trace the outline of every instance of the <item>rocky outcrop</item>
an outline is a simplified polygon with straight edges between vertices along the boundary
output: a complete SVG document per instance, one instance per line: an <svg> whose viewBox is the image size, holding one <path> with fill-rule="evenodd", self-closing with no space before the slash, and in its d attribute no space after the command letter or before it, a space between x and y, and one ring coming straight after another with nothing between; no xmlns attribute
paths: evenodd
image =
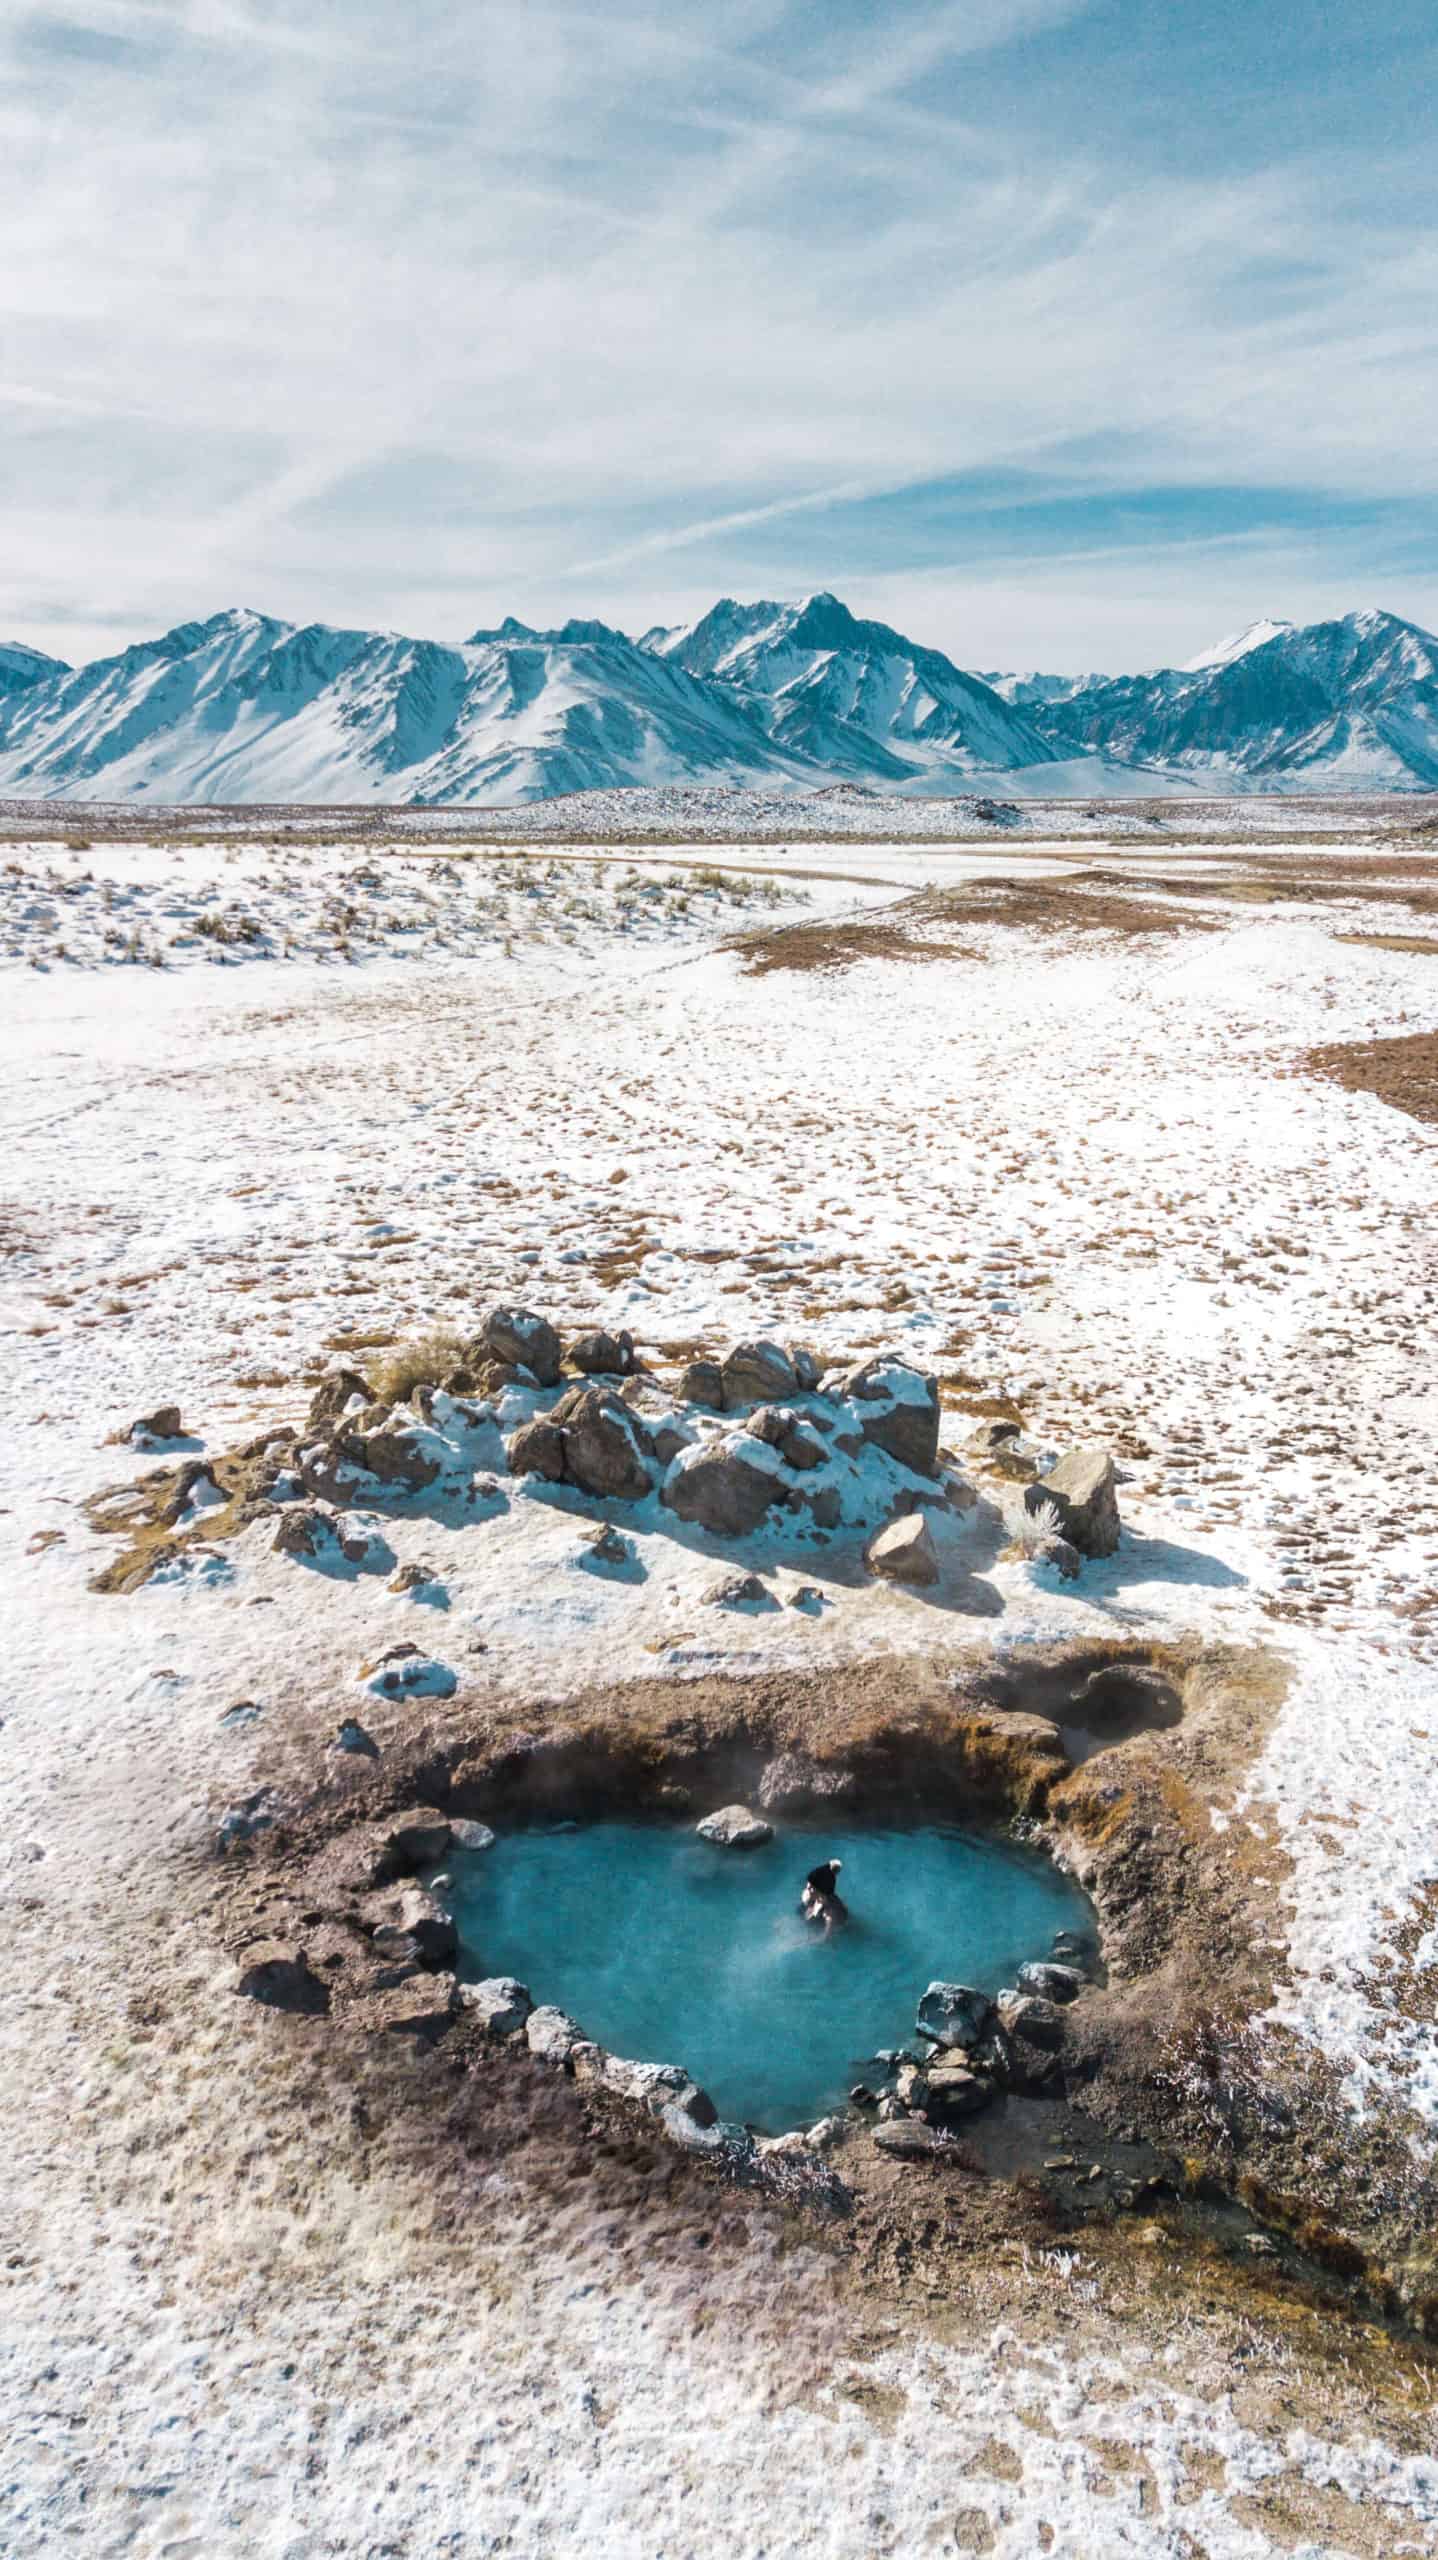
<svg viewBox="0 0 1438 2560"><path fill-rule="evenodd" d="M564 1482L596 1500L638 1501L649 1493L652 1481L648 1459L652 1444L644 1424L609 1386L575 1386L564 1393L548 1415L523 1425L509 1442L508 1457L513 1474L536 1474L551 1482Z"/></svg>
<svg viewBox="0 0 1438 2560"><path fill-rule="evenodd" d="M552 1387L560 1382L562 1351L560 1337L547 1319L523 1308L503 1305L488 1312L473 1339L464 1346L465 1361L473 1368L481 1369L486 1363L527 1370L540 1387Z"/></svg>
<svg viewBox="0 0 1438 2560"><path fill-rule="evenodd" d="M1116 1473L1112 1456L1100 1446L1086 1445L1067 1452L1049 1472L1024 1489L1025 1510L1041 1516L1044 1504L1050 1504L1057 1516L1057 1534L1082 1556L1100 1559L1117 1551L1121 1526L1117 1501Z"/></svg>
<svg viewBox="0 0 1438 2560"><path fill-rule="evenodd" d="M701 1820L696 1826L698 1836L718 1845L741 1849L750 1849L768 1842L773 1836L771 1824L744 1806L730 1805L720 1809Z"/></svg>
<svg viewBox="0 0 1438 2560"><path fill-rule="evenodd" d="M906 1513L875 1534L865 1546L865 1562L874 1576L918 1588L932 1587L939 1580L939 1561L929 1524L922 1513Z"/></svg>
<svg viewBox="0 0 1438 2560"><path fill-rule="evenodd" d="M519 2035L525 2028L534 2006L527 1988L512 1977L490 1977L477 1983L461 1984L458 1991L459 2005L482 2033L498 2041Z"/></svg>
<svg viewBox="0 0 1438 2560"><path fill-rule="evenodd" d="M574 2022L561 2010L551 2005L542 2005L532 2009L525 2023L524 2032L530 2052L538 2059L557 2064L565 2063L584 2040Z"/></svg>
<svg viewBox="0 0 1438 2560"><path fill-rule="evenodd" d="M797 1753L783 1753L767 1764L761 1776L757 1792L758 1802L766 1811L799 1812L827 1809L853 1799L858 1783L853 1771L842 1766L828 1766Z"/></svg>

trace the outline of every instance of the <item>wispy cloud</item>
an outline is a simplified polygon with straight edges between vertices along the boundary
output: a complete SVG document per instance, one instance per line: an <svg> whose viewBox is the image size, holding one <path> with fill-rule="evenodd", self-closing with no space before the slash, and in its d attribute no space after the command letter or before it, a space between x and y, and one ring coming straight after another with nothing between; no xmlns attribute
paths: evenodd
<svg viewBox="0 0 1438 2560"><path fill-rule="evenodd" d="M1088 599L1096 630L1124 616L1136 654L1159 654L1166 593L1161 514L1142 545L1115 533L1113 492L1227 491L1246 561L1289 582L1254 608L1351 572L1355 503L1437 497L1434 188L1415 115L1387 96L1381 159L1348 106L1320 152L1309 95L1299 144L1237 112L1243 50L1262 30L1232 11L1234 114L1227 119L1180 13L1126 90L1123 54L1104 53L1116 11L1079 0L903 0L878 21L866 0L736 0L721 13L694 0L493 0L458 14L438 1L317 0L301 14L275 0L53 0L0 23L0 195L8 250L0 281L8 390L0 389L0 623L72 652L109 643L117 611L148 627L243 596L278 610L457 632L500 614L599 610L638 623L684 611L709 586L840 584L835 558L855 562L863 602L938 614L934 637L959 646L974 598L998 621L994 542L976 540L977 505L932 518L932 550L882 544L907 493L1001 469L1093 500L1092 540L1066 526L1044 563L1015 536L1005 573L1040 616L1062 592L1065 647ZM1263 496L1293 486L1333 494L1334 526L1283 530Z"/></svg>

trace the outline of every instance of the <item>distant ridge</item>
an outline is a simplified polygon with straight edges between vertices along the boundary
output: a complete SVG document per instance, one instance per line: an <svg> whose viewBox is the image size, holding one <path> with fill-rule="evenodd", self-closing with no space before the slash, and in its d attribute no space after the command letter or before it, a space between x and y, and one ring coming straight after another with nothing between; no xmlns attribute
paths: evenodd
<svg viewBox="0 0 1438 2560"><path fill-rule="evenodd" d="M593 618L538 631L511 616L453 646L388 632L293 624L236 607L76 669L16 642L0 648L0 796L189 802L519 803L571 792L683 783L808 792L839 785L921 795L990 791L1013 796L1134 796L1190 790L1397 791L1438 788L1438 639L1378 609L1307 627L1265 620L1180 667L1130 677L975 674L822 592L792 602L722 600L693 623L631 637Z"/></svg>

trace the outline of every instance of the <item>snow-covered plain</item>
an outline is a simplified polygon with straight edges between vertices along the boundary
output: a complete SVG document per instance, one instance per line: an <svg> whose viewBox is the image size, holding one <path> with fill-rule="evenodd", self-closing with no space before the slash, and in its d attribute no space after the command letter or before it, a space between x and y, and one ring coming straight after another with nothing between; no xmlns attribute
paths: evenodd
<svg viewBox="0 0 1438 2560"><path fill-rule="evenodd" d="M1294 1676L1266 1752L1217 1819L1273 1826L1289 1866L1283 2023L1333 2055L1360 2107L1402 2105L1438 2129L1426 1948L1400 1962L1394 1942L1432 1916L1436 1543L1431 1450L1433 1129L1301 1069L1306 1046L1432 1026L1431 955L1337 938L1356 916L1322 901L1197 908L1215 930L1153 937L988 919L804 966L747 968L735 934L880 923L905 891L1003 870L1003 854L764 847L757 904L691 878L709 858L546 855L538 878L511 856L385 856L338 953L332 908L367 855L308 831L303 854L13 845L22 875L4 921L4 1433L6 1998L0 2127L9 2173L3 2539L15 2552L344 2553L867 2554L903 2550L1228 2559L1438 2550L1438 2479L1420 2398L1405 2419L1258 2322L1244 2334L1090 2266L1083 2243L1012 2270L1012 2297L965 2326L899 2311L794 2342L788 2302L804 2271L735 2254L686 2279L501 2160L442 2229L384 2145L368 2165L274 2078L219 1987L219 1951L170 1939L176 1865L204 1849L219 1811L356 1708L383 1742L424 1709L362 1692L359 1665L406 1636L469 1683L557 1698L593 1679L1119 1630L1277 1640ZM101 1598L83 1497L154 1462L104 1440L163 1400L215 1451L303 1407L302 1376L385 1339L468 1322L496 1299L628 1327L656 1362L766 1332L839 1358L885 1348L1016 1395L1040 1441L1105 1437L1124 1453L1124 1547L1075 1586L998 1557L991 1521L955 1523L937 1598L864 1583L842 1551L750 1542L778 1597L818 1581L823 1609L746 1614L703 1606L715 1559L648 1506L624 1520L640 1572L586 1570L576 1503L510 1482L466 1518L397 1510L374 1523L398 1561L436 1564L442 1599L301 1568L254 1530L184 1577ZM196 933L197 912L258 919L259 941ZM1403 913L1375 889L1362 922L1393 941Z"/></svg>

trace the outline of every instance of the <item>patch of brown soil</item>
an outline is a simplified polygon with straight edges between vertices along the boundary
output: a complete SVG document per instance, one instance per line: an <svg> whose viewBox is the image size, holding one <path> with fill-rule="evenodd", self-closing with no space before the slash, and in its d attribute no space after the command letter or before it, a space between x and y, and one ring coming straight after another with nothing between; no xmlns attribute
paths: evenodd
<svg viewBox="0 0 1438 2560"><path fill-rule="evenodd" d="M1307 1051L1300 1063L1349 1090L1372 1093L1388 1105L1428 1124L1438 1124L1438 1030L1356 1043L1336 1044Z"/></svg>

